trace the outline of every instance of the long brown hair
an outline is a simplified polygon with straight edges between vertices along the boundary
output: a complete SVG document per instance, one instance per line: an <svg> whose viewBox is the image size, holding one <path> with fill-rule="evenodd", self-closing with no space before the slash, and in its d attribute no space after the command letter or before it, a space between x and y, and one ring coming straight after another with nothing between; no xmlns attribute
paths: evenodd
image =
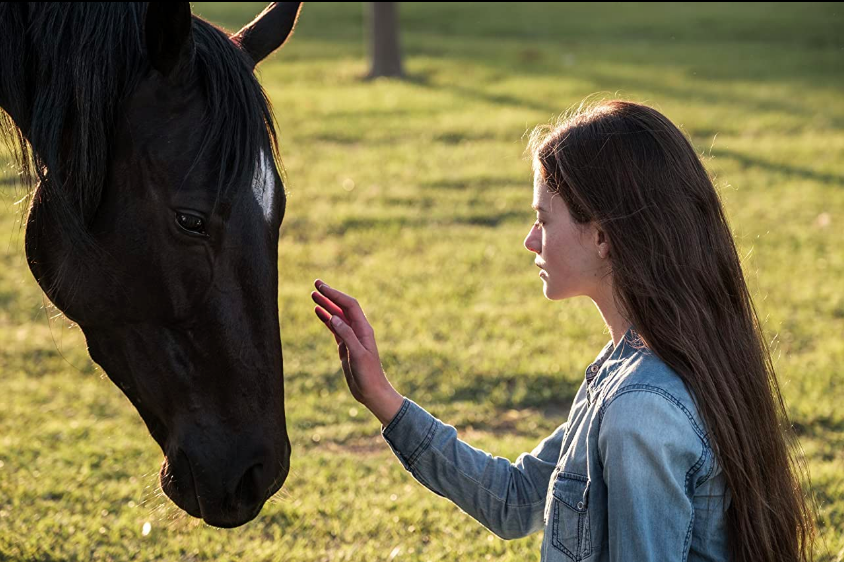
<svg viewBox="0 0 844 562"><path fill-rule="evenodd" d="M745 279L728 223L716 189L688 138L664 116L650 107L626 101L613 100L581 105L556 124L536 128L528 145L536 166L549 188L563 198L577 224L595 223L610 239L614 297L619 310L624 311L648 348L676 372L693 394L733 497L726 513L732 559L738 562L785 562L811 560L814 540L812 509L801 488L801 476L809 477L787 416L770 355Z"/></svg>

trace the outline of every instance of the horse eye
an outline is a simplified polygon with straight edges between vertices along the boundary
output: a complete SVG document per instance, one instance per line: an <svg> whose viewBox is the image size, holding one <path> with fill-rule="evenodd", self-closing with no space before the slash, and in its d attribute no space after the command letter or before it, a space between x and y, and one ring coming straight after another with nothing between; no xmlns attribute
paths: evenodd
<svg viewBox="0 0 844 562"><path fill-rule="evenodd" d="M176 223L183 229L194 234L206 235L205 228L205 223L203 219L195 215L180 212L176 214Z"/></svg>

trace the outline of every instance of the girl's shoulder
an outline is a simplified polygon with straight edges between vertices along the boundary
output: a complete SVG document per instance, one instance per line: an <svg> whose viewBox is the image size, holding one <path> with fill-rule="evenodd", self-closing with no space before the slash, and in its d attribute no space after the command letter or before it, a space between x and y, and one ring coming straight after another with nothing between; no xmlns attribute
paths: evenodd
<svg viewBox="0 0 844 562"><path fill-rule="evenodd" d="M596 405L598 409L599 423L604 426L608 411L612 410L611 422L627 425L636 424L644 431L654 433L657 438L670 429L665 424L672 425L671 431L676 431L693 441L698 441L708 447L709 441L705 426L699 413L696 398L677 373L646 347L626 344L624 349L610 357L604 366L605 373L599 389L595 390Z"/></svg>

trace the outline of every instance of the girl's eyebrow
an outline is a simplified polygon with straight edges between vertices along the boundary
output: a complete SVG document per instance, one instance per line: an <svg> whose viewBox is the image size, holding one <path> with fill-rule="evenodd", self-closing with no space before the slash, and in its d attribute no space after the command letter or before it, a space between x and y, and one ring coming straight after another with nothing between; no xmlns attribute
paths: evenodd
<svg viewBox="0 0 844 562"><path fill-rule="evenodd" d="M534 204L530 207L534 210L538 212L543 212L547 213L547 210L537 204Z"/></svg>

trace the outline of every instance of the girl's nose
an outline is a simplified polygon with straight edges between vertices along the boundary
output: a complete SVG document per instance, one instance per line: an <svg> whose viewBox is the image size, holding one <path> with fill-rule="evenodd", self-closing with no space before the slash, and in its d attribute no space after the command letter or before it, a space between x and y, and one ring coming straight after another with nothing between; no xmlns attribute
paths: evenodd
<svg viewBox="0 0 844 562"><path fill-rule="evenodd" d="M538 228L534 225L529 232L524 241L524 245L526 249L532 252L539 254L541 251L541 235Z"/></svg>

